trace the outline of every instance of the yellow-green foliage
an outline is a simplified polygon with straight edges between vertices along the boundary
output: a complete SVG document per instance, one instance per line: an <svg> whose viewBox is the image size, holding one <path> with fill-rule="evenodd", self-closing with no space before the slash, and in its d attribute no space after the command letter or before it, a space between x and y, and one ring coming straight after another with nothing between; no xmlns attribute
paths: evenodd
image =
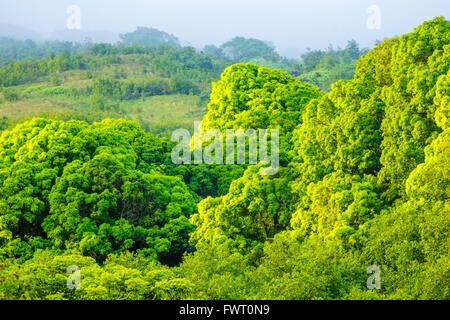
<svg viewBox="0 0 450 320"><path fill-rule="evenodd" d="M272 110L273 121L267 110L279 103L279 98L255 99L262 94L252 87L258 85L256 68L241 65L228 69L219 83L214 88L209 111L205 118L206 127L268 126L279 119L289 127L296 120L295 129L285 149L292 156L286 170L281 170L278 177L262 178L252 166L240 179L232 183L228 194L219 198L203 200L199 205L199 212L191 220L198 227L191 239L198 243L205 243L241 253L249 266L257 266L257 271L243 269L239 276L250 276L252 287L245 294L249 297L284 299L346 298L381 299L393 298L416 299L448 299L450 293L448 284L450 244L449 240L450 216L449 208L450 164L448 124L449 95L448 80L450 61L450 23L441 17L420 25L414 32L395 39L386 40L359 60L354 80L336 82L329 93L317 97L288 117L292 122L286 121L287 109L280 112ZM382 285L379 291L369 293L365 285L366 267L378 265L382 271ZM271 88L276 81L271 78L262 85ZM278 73L279 82L291 83ZM290 218L289 224L282 222Z"/></svg>
<svg viewBox="0 0 450 320"><path fill-rule="evenodd" d="M19 125L10 131L5 131L0 137L0 210L0 254L7 257L26 258L39 248L77 249L101 262L109 253L127 250L140 250L143 254L168 261L175 261L180 258L187 244L187 234L193 230L187 219L195 209L195 203L187 188L179 177L169 177L162 173L164 164L169 162L170 144L143 132L135 122L121 120L105 120L90 126L86 123L75 121L63 122L37 118Z"/></svg>
<svg viewBox="0 0 450 320"><path fill-rule="evenodd" d="M134 121L108 120L90 125L84 122L35 119L20 124L0 135L0 298L7 299L450 299L450 144L449 113L450 21L437 18L425 22L411 33L385 41L359 60L354 80L333 83L330 93L321 94L316 87L292 78L288 73L248 64L230 66L214 86L202 129L280 129L280 168L275 176L261 176L260 165L212 166L174 165L169 158L172 142L144 133ZM66 267L77 264L81 271L81 290L66 289ZM381 288L371 291L366 286L368 266L378 266L381 271ZM177 65L164 58L154 57L153 65L170 74ZM197 57L192 50L185 49L185 57ZM33 88L24 93L30 96L43 88ZM188 73L193 80L199 75L195 68Z"/></svg>

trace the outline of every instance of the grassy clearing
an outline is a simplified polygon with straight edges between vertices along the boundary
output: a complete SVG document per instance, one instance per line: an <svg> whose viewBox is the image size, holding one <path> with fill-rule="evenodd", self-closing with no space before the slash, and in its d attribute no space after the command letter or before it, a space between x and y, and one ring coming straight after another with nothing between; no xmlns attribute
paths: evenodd
<svg viewBox="0 0 450 320"><path fill-rule="evenodd" d="M71 111L79 111L89 107L89 97L80 97L76 99L66 96L56 95L49 97L39 97L28 99L24 99L19 101L8 103L4 103L0 104L0 116L5 116L10 119L16 119L24 117L36 116L42 113L61 113Z"/></svg>
<svg viewBox="0 0 450 320"><path fill-rule="evenodd" d="M92 107L89 94L86 89L92 85L93 79L104 77L119 79L137 80L150 79L155 77L149 69L148 64L149 56L143 55L122 55L119 63L98 66L98 68L87 70L71 70L41 77L26 84L10 87L18 96L18 100L9 102L4 100L0 89L0 118L6 117L10 121L16 122L22 119L37 116L51 117L66 119L71 117L82 120L93 119L97 121L108 117L123 118L135 121L148 131L158 135L170 136L170 130L181 127L192 130L194 121L200 120L207 111L205 106L201 102L199 96L180 94L154 96L131 100L119 101L106 97L111 105L120 106L108 111L99 110Z"/></svg>
<svg viewBox="0 0 450 320"><path fill-rule="evenodd" d="M206 110L200 106L200 100L197 96L193 96L178 94L173 95L155 96L137 100L128 101L123 104L125 112L129 115L130 119L137 121L139 117L140 117L147 121L160 120L171 120L175 119L190 120L200 119L206 112Z"/></svg>
<svg viewBox="0 0 450 320"><path fill-rule="evenodd" d="M144 99L125 101L119 102L123 110L130 118L136 121L138 116L149 121L156 120L184 119L187 120L200 118L206 111L200 104L199 98L195 96L178 94L170 95L148 97ZM15 102L5 102L0 105L0 116L6 116L12 119L34 115L44 112L65 112L69 110L76 111L90 111L89 96L69 97L63 94L57 94L45 96L37 96L31 93L29 98L22 99Z"/></svg>

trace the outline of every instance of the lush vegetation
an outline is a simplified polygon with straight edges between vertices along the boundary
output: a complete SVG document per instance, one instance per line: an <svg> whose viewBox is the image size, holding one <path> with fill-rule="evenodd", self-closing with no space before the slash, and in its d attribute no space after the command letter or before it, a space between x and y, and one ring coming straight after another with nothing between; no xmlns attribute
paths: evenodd
<svg viewBox="0 0 450 320"><path fill-rule="evenodd" d="M399 38L387 39L359 58L362 52L354 41L343 50L307 52L302 63L292 63L295 77L283 71L249 63L230 64L246 59L263 59L277 63L284 63L268 44L251 40L263 54L247 49L245 38L236 38L222 48L210 47L200 54L192 48L99 45L90 48L88 55L68 54L31 61L18 61L0 68L4 73L1 111L20 107L20 103L44 97L67 104L61 97L69 97L86 109L67 106L66 113L57 112L26 119L0 119L0 202L0 299L450 299L450 205L450 21L436 17ZM166 99L176 94L209 104L201 129L280 129L280 168L276 175L262 176L259 165L178 165L171 162L171 151L175 143L166 138L173 124L136 119L130 110L151 99ZM338 80L327 93L314 86L316 70L328 70L327 80L321 86L335 78L346 63L359 59L352 80ZM68 266L80 267L81 287L76 290L66 287ZM381 269L381 288L370 290L366 285L370 265ZM298 79L311 76L312 84ZM201 112L190 119L203 117Z"/></svg>
<svg viewBox="0 0 450 320"><path fill-rule="evenodd" d="M21 41L10 38L6 38L0 37L0 65L4 65L19 59L39 59L53 55L61 54L65 52L73 52L82 48L82 45L77 43L56 41L49 41L41 43L38 43L32 40Z"/></svg>
<svg viewBox="0 0 450 320"><path fill-rule="evenodd" d="M341 79L348 80L352 79L354 74L357 60L363 55L367 53L367 49L360 49L358 43L353 40L349 41L345 49L339 49L335 50L331 45L327 50L310 50L302 55L302 60L294 64L292 74L300 79L300 80L309 82L315 85L324 91L330 91L331 85Z"/></svg>
<svg viewBox="0 0 450 320"><path fill-rule="evenodd" d="M176 47L181 47L180 43L178 38L163 31L152 28L139 27L133 32L120 35L121 40L124 45L132 45L134 44L144 46L151 46L168 45Z"/></svg>
<svg viewBox="0 0 450 320"><path fill-rule="evenodd" d="M329 82L336 78L349 80L353 76L356 60L343 59L339 65L319 63L312 56L319 55L323 61L334 55L338 59L349 56L349 49L355 57L363 53L355 42L346 49L325 53L320 51L307 53L300 62L282 58L271 45L256 39L235 38L219 47L206 46L201 53L190 47L183 47L163 42L170 38L166 33L140 28L133 33L122 36L123 41L117 44L76 44L55 42L40 44L29 41L22 42L5 39L6 46L0 49L0 55L10 56L12 61L0 67L0 114L6 118L1 128L12 126L25 117L36 116L63 120L70 119L82 120L90 123L108 118L123 118L136 121L146 130L160 136L169 136L173 128L183 127L192 130L192 122L200 119L205 114L212 87L211 83L218 80L226 67L239 62L250 63L288 72L305 81L315 84L322 90L329 89ZM173 117L164 106L170 101L169 108L179 110ZM152 43L143 42L138 40L146 39ZM333 76L321 77L331 72Z"/></svg>

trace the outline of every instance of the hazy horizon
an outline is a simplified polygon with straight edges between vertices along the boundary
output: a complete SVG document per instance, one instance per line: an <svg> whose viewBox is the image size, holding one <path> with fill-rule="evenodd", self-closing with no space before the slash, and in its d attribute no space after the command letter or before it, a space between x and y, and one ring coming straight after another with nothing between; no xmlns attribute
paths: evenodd
<svg viewBox="0 0 450 320"><path fill-rule="evenodd" d="M275 1L259 0L214 2L203 0L195 0L188 2L180 0L154 1L131 0L127 1L47 0L18 0L13 3L0 0L0 36L5 36L16 27L25 38L33 33L34 39L49 40L74 40L88 35L97 40L112 42L118 39L119 34L133 31L139 26L155 28L177 36L183 44L201 48L208 44L219 45L237 36L259 39L272 42L281 54L290 57L297 57L308 49L324 49L330 45L344 47L348 40L355 39L363 47L371 48L376 41L410 32L424 21L439 16L450 17L450 4L445 0L416 1L388 1L346 0L346 6L331 0L325 0L314 2L281 0ZM69 16L67 9L71 4L80 7L81 30L68 30L67 23ZM368 8L376 5L380 12L379 29L367 27L367 22L373 14Z"/></svg>

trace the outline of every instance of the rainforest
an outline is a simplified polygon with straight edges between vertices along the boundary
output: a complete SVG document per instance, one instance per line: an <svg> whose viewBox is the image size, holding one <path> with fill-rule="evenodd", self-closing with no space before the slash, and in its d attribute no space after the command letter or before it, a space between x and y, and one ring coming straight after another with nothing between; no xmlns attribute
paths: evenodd
<svg viewBox="0 0 450 320"><path fill-rule="evenodd" d="M144 27L122 35L118 44L100 43L35 42L0 38L0 299L51 300L249 300L341 300L404 299L449 300L450 290L450 21L438 16L397 37L385 39L367 50L350 40L346 47L307 51L299 61L282 57L268 42L238 36L220 46L210 45L201 50L182 45L176 36L154 29ZM171 137L179 129L190 134L186 145L190 156L195 157L194 139L212 130L225 136L227 130L277 130L279 166L273 175L260 174L265 163L173 161L172 152L180 141ZM211 141L204 139L199 145L207 148ZM252 151L244 144L244 157ZM223 157L216 149L215 156Z"/></svg>

